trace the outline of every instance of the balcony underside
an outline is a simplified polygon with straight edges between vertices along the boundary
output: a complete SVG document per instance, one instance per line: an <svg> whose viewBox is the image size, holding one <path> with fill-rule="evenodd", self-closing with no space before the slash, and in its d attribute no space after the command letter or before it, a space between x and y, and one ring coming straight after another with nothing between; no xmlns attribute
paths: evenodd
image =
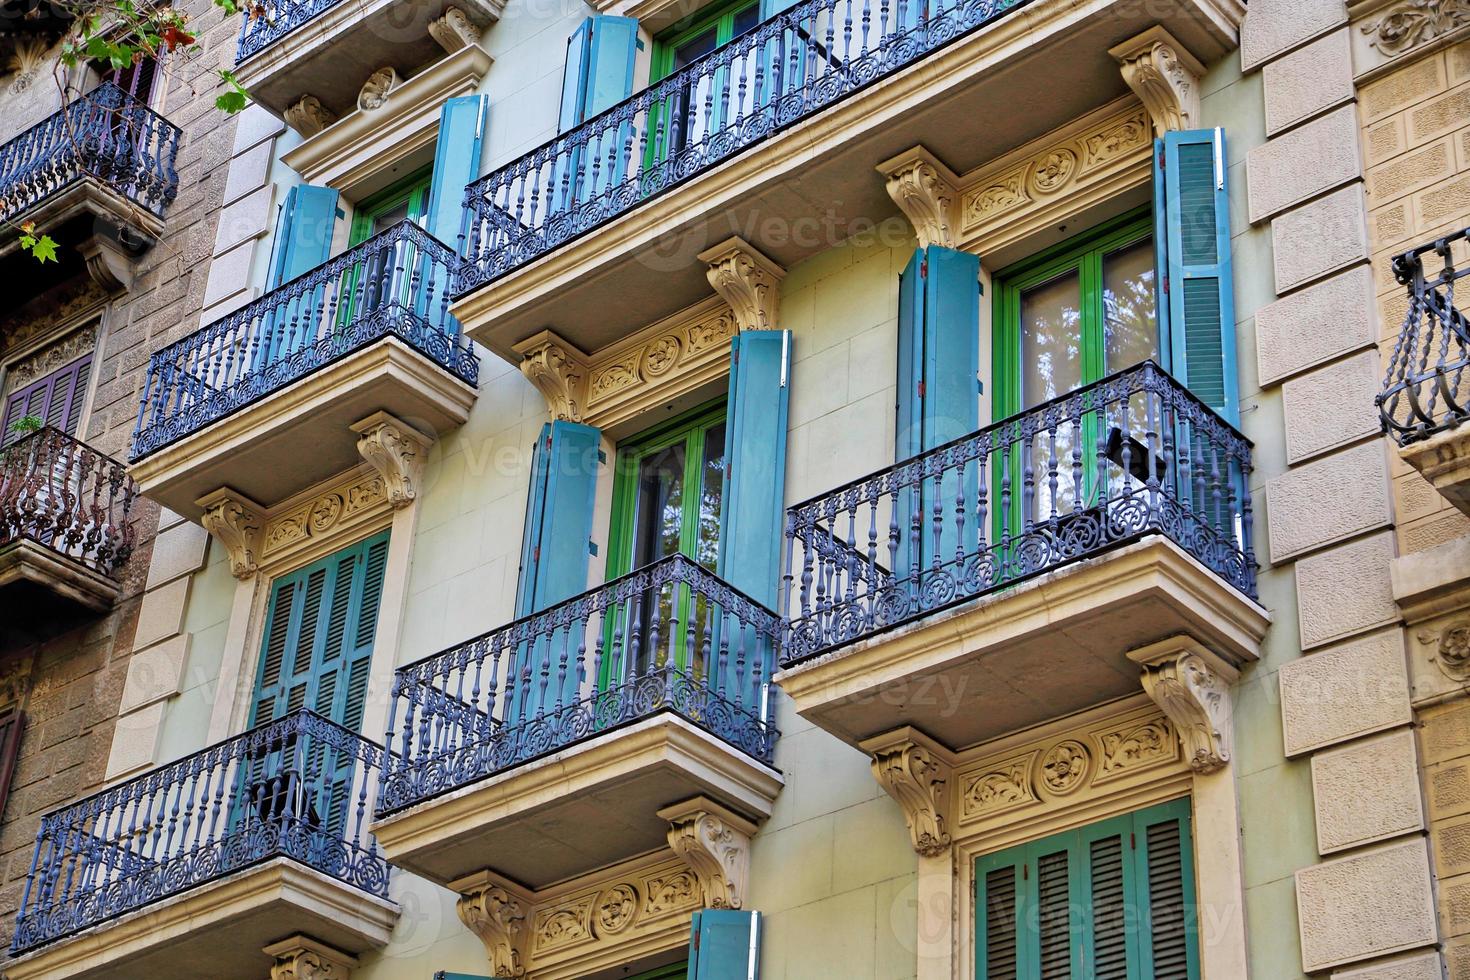
<svg viewBox="0 0 1470 980"><path fill-rule="evenodd" d="M0 594L8 609L19 610L35 609L38 601L57 613L68 605L99 612L110 607L118 595L119 586L117 581L94 570L83 563L36 541L21 539L0 546ZM13 622L0 629L0 637L14 626Z"/></svg>
<svg viewBox="0 0 1470 980"><path fill-rule="evenodd" d="M386 944L399 912L395 903L372 896L282 857L98 925L6 964L5 973L10 980L105 978L112 980L155 980L162 977L266 977L274 961L261 950L267 945L299 932L353 955Z"/></svg>
<svg viewBox="0 0 1470 980"><path fill-rule="evenodd" d="M159 238L165 225L163 219L130 201L98 179L86 175L9 219L15 225L34 221L36 235L49 234L58 244L58 263L38 264L33 257L19 250L19 234L0 237L0 279L16 287L7 297L15 307L60 281L78 273L82 264L97 283L109 290L125 288L133 276L133 261Z"/></svg>
<svg viewBox="0 0 1470 980"><path fill-rule="evenodd" d="M1109 48L1159 23L1208 64L1234 47L1238 9L1226 0L1188 0L1180 4L1138 5L1106 0L1074 4L1056 0L1035 0L920 61L783 131L552 252L464 296L452 310L473 338L503 357L517 359L512 346L549 326L586 352L596 351L635 330L708 296L710 288L699 252L737 234L787 268L898 212L875 166L921 143L958 173L965 173L1128 92Z"/></svg>
<svg viewBox="0 0 1470 980"><path fill-rule="evenodd" d="M1004 591L926 617L784 670L775 677L801 716L849 744L910 724L956 750L1139 691L1141 674L1126 652L1175 636L1189 636L1237 666L1256 659L1269 619L1264 609L1228 585L1163 536L1152 535L1137 542L1067 566Z"/></svg>
<svg viewBox="0 0 1470 980"><path fill-rule="evenodd" d="M1419 441L1406 444L1399 451L1402 459L1422 474L1446 500L1462 512L1470 516L1470 423L1462 421L1456 426Z"/></svg>
<svg viewBox="0 0 1470 980"><path fill-rule="evenodd" d="M392 0L342 1L242 60L235 70L239 82L251 93L252 98L279 116L304 94L313 95L338 118L356 109L359 92L371 74L386 65L395 68L400 78L412 78L424 65L444 56L444 50L429 35L427 27L451 6L458 6L480 28L497 20L504 5L496 0L431 0L407 5ZM289 6L283 16L291 16Z"/></svg>
<svg viewBox="0 0 1470 980"><path fill-rule="evenodd" d="M437 434L466 422L476 390L391 336L350 354L309 375L151 453L134 464L130 471L143 493L193 520L202 513L195 501L219 488L229 487L267 507L362 462L352 424L382 410L425 432Z"/></svg>
<svg viewBox="0 0 1470 980"><path fill-rule="evenodd" d="M372 828L388 862L443 885L487 868L535 890L667 846L668 821L658 818L658 810L701 794L754 821L767 818L783 781L780 774L671 713L666 712L429 800L377 821Z"/></svg>

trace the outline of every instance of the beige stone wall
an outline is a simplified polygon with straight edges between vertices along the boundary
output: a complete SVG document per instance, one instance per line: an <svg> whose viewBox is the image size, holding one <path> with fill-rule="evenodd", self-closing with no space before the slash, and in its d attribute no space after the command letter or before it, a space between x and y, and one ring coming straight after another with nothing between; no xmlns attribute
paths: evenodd
<svg viewBox="0 0 1470 980"><path fill-rule="evenodd" d="M111 758L120 711L131 708L142 722L187 675L187 651L172 626L184 613L189 574L205 562L206 544L197 526L180 527L171 515L160 515L156 506L141 498L133 512L138 545L122 574L121 596L109 614L80 617L69 631L41 642L0 650L0 672L17 671L27 723L10 799L0 822L0 941L7 943L43 813L97 791L107 782L154 762L152 729L128 730L122 740L141 746L133 758ZM155 108L183 131L178 157L179 193L168 213L163 239L140 259L132 289L109 297L88 278L75 254L60 257L77 272L71 279L0 316L0 362L41 342L90 309L101 312L90 406L79 436L99 450L125 460L149 352L196 328L237 123L214 108L217 67L231 62L239 23L203 0L178 4L192 16L202 50L170 59L165 90ZM55 110L56 94L49 60L29 83L17 89L18 64L0 76L0 142Z"/></svg>

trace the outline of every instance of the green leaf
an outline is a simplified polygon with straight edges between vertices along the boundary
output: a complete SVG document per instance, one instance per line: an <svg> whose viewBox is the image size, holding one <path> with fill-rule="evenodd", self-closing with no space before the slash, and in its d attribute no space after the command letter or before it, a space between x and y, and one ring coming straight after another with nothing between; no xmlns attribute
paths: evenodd
<svg viewBox="0 0 1470 980"><path fill-rule="evenodd" d="M234 114L244 109L248 100L248 92L240 85L231 71L222 69L218 71L219 77L230 90L217 97L215 104L222 111L228 114Z"/></svg>
<svg viewBox="0 0 1470 980"><path fill-rule="evenodd" d="M49 235L43 234L31 249L31 253L39 262L44 264L48 260L54 263L58 261L56 257L57 244Z"/></svg>

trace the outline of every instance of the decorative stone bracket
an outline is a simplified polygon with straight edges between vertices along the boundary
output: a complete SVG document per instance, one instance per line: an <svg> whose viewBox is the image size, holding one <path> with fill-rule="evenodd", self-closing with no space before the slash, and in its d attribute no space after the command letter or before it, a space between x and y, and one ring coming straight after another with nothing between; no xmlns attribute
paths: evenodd
<svg viewBox="0 0 1470 980"><path fill-rule="evenodd" d="M265 527L264 508L239 492L224 487L198 499L195 503L204 509L200 521L203 527L225 547L228 553L232 573L238 580L247 578L257 573L263 527Z"/></svg>
<svg viewBox="0 0 1470 980"><path fill-rule="evenodd" d="M1128 653L1128 657L1143 668L1142 684L1147 694L1173 722L1183 747L1186 761L1197 773L1206 774L1219 770L1230 761L1232 748L1232 702L1230 687L1239 676L1236 668L1189 637L1177 636Z"/></svg>
<svg viewBox="0 0 1470 980"><path fill-rule="evenodd" d="M480 43L482 34L480 28L473 24L465 13L456 6L448 6L441 17L429 23L427 29L432 39L442 47L449 55L465 47Z"/></svg>
<svg viewBox="0 0 1470 980"><path fill-rule="evenodd" d="M304 138L308 138L321 132L337 121L337 116L323 105L314 95L304 94L284 111L284 120Z"/></svg>
<svg viewBox="0 0 1470 980"><path fill-rule="evenodd" d="M714 291L729 304L739 330L769 330L777 328L780 292L779 285L785 274L785 270L737 235L699 254L698 259L708 265L707 277Z"/></svg>
<svg viewBox="0 0 1470 980"><path fill-rule="evenodd" d="M757 829L754 824L705 797L700 796L659 810L657 816L670 822L668 837L670 847L688 866L700 886L704 908L741 909L744 905L749 873L750 841Z"/></svg>
<svg viewBox="0 0 1470 980"><path fill-rule="evenodd" d="M885 792L898 803L904 814L915 851L923 856L932 857L943 854L950 846L950 805L953 762L949 751L916 729L905 727L863 741L859 747L870 756L873 775Z"/></svg>
<svg viewBox="0 0 1470 980"><path fill-rule="evenodd" d="M516 978L525 976L528 959L530 928L529 912L533 904L533 897L509 881L486 870L451 883L449 888L461 894L456 905L457 914L465 926L479 937L484 945L492 976L499 978Z"/></svg>
<svg viewBox="0 0 1470 980"><path fill-rule="evenodd" d="M961 197L959 189L960 178L936 157L922 146L917 146L878 165L878 171L884 175L887 192L914 227L921 248L936 245L951 248L957 247L955 233L958 226L958 207Z"/></svg>
<svg viewBox="0 0 1470 980"><path fill-rule="evenodd" d="M383 478L390 505L395 509L405 507L416 498L424 464L433 439L392 415L380 411L352 425L352 430L359 435L357 446L359 453Z"/></svg>
<svg viewBox="0 0 1470 980"><path fill-rule="evenodd" d="M348 980L357 962L355 957L299 934L263 948L265 953L276 961L271 970L271 980Z"/></svg>
<svg viewBox="0 0 1470 980"><path fill-rule="evenodd" d="M1200 118L1200 82L1205 67L1165 29L1157 25L1109 50L1109 54L1119 62L1124 80L1144 104L1152 121L1156 137L1168 131L1196 128Z"/></svg>
<svg viewBox="0 0 1470 980"><path fill-rule="evenodd" d="M551 330L545 330L514 346L514 350L523 357L519 367L523 374L543 395L547 402L553 419L581 423L586 405L586 392L590 370L589 356Z"/></svg>

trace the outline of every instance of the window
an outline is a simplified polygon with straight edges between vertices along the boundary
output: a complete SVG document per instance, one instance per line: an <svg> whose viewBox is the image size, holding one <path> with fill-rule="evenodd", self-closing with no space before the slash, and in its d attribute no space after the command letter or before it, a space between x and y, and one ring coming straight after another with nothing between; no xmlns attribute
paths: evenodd
<svg viewBox="0 0 1470 980"><path fill-rule="evenodd" d="M982 980L1198 980L1199 961L1189 799L1181 799L985 856L975 863L976 978Z"/></svg>
<svg viewBox="0 0 1470 980"><path fill-rule="evenodd" d="M669 76L749 31L760 23L760 3L738 0L734 3L720 5L684 26L677 26L656 39L652 56L650 84ZM724 72L728 69L723 69L712 78L701 79L698 91L686 83L657 110L666 114L666 122L652 127L659 136L659 146L650 146L650 152L665 158L676 154L705 135L719 130L725 122L720 116L728 97L719 106L712 103L712 96L724 88Z"/></svg>
<svg viewBox="0 0 1470 980"><path fill-rule="evenodd" d="M6 396L0 430L0 445L8 445L26 433L12 429L14 425L22 417L31 416L74 437L77 432L90 378L93 355L88 353L51 373L22 387Z"/></svg>
<svg viewBox="0 0 1470 980"><path fill-rule="evenodd" d="M431 169L426 168L363 201L355 210L349 245L354 246L406 219L422 224L429 210Z"/></svg>

